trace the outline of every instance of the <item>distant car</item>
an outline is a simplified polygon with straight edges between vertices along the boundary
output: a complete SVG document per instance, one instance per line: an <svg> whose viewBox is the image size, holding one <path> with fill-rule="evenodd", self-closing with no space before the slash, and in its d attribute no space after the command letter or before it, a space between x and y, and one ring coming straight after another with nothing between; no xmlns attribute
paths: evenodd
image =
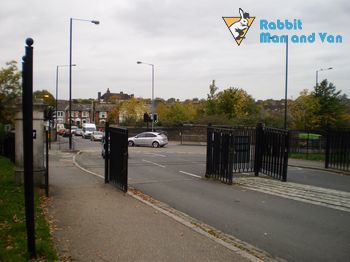
<svg viewBox="0 0 350 262"><path fill-rule="evenodd" d="M162 133L158 132L143 132L133 137L129 137L128 140L128 145L131 146L150 146L155 148L159 147L162 147L168 144L168 139L166 135Z"/></svg>
<svg viewBox="0 0 350 262"><path fill-rule="evenodd" d="M69 129L65 129L62 135L64 137L69 137L70 135L70 130Z"/></svg>
<svg viewBox="0 0 350 262"><path fill-rule="evenodd" d="M104 133L100 131L93 131L91 135L91 141L101 141L103 137Z"/></svg>
<svg viewBox="0 0 350 262"><path fill-rule="evenodd" d="M78 127L76 126L71 126L71 131L72 135L75 135L76 131Z"/></svg>
<svg viewBox="0 0 350 262"><path fill-rule="evenodd" d="M78 127L75 131L75 135L78 136L82 136L83 134L83 130L79 128Z"/></svg>
<svg viewBox="0 0 350 262"><path fill-rule="evenodd" d="M61 128L58 132L59 135L63 135L65 131L64 127L62 130Z"/></svg>

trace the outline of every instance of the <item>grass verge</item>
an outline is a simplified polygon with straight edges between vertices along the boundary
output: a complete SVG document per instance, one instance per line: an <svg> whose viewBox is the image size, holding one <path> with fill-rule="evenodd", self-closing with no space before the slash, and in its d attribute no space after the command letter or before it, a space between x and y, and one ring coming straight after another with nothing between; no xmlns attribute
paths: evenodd
<svg viewBox="0 0 350 262"><path fill-rule="evenodd" d="M29 261L29 257L27 250L27 240L25 220L24 195L23 185L17 185L15 182L14 165L6 158L0 156L0 261ZM57 261L58 258L50 232L49 225L45 217L43 203L45 201L45 197L40 197L40 193L39 190L35 190L35 219L36 241L36 246L37 258L30 261Z"/></svg>
<svg viewBox="0 0 350 262"><path fill-rule="evenodd" d="M308 153L310 154L302 153L290 153L289 156L291 158L307 160L320 161L325 161L325 154L323 153Z"/></svg>

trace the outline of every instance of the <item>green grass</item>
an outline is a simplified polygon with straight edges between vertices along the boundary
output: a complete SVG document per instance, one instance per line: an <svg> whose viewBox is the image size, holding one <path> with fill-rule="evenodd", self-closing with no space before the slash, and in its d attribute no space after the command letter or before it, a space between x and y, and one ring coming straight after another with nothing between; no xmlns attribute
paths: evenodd
<svg viewBox="0 0 350 262"><path fill-rule="evenodd" d="M323 153L308 153L310 154L302 153L290 153L289 156L291 158L307 160L320 161L325 161L325 154Z"/></svg>
<svg viewBox="0 0 350 262"><path fill-rule="evenodd" d="M24 192L23 185L18 185L15 183L14 166L8 159L0 156L0 261L29 261L29 255L27 252L27 242L24 207ZM57 261L58 258L50 232L48 223L45 218L43 205L41 205L45 199L43 196L40 200L39 194L39 190L35 190L35 218L36 240L36 246L37 258L30 261Z"/></svg>

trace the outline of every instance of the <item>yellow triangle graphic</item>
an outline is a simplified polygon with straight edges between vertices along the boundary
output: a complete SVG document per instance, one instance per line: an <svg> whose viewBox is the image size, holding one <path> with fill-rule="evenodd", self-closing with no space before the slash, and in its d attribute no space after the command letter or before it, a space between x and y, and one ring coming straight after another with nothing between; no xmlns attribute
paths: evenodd
<svg viewBox="0 0 350 262"><path fill-rule="evenodd" d="M248 28L243 30L244 33L240 39L236 39L234 36L233 32L232 32L230 27L235 23L239 21L242 18L238 17L222 17L225 23L230 31L238 46L239 46L244 39L253 22L255 19L255 17L251 17L247 18L248 22Z"/></svg>

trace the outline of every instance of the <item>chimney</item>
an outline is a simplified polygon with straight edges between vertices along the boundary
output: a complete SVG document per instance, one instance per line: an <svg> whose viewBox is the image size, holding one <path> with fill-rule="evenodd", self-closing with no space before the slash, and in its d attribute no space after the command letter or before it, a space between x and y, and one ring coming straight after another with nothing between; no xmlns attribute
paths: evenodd
<svg viewBox="0 0 350 262"><path fill-rule="evenodd" d="M101 92L98 92L98 102L100 102L101 96Z"/></svg>

